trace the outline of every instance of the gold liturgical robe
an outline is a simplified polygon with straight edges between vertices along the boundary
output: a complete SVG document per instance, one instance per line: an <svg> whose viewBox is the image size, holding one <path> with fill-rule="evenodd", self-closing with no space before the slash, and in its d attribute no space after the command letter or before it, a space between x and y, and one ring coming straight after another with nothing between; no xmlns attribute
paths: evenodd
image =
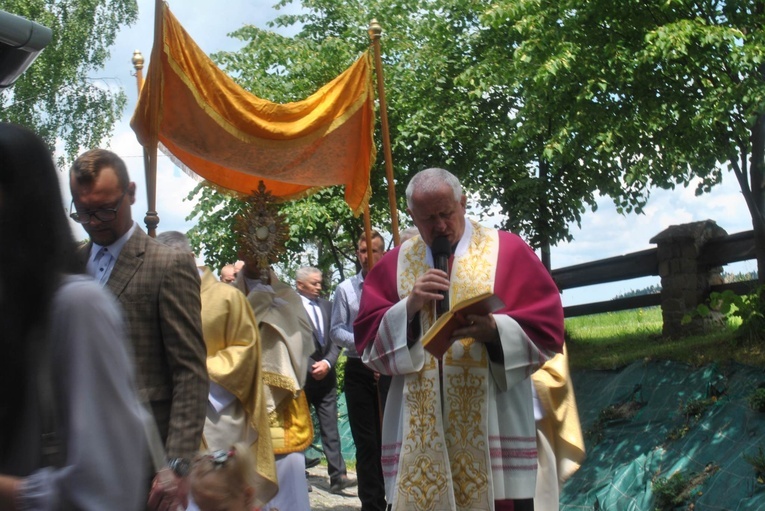
<svg viewBox="0 0 765 511"><path fill-rule="evenodd" d="M261 335L263 379L265 384L266 408L269 415L273 448L276 455L304 451L313 441L313 429L310 412L303 388L308 370L308 358L314 349L311 324L297 292L289 286L283 283L271 272L269 285L259 284L255 289L248 289L241 271L234 285L240 290L249 291L247 298L257 319Z"/></svg>
<svg viewBox="0 0 765 511"><path fill-rule="evenodd" d="M256 460L256 495L260 506L272 498L278 490L272 443L264 395L261 360L261 349L259 333L253 312L245 296L233 286L219 282L208 268L204 268L201 281L202 324L207 351L207 366L210 379L236 397L238 402L221 411L222 415L229 409L243 409L250 432L245 438L253 439L251 449ZM235 438L230 442L242 441L244 438Z"/></svg>
<svg viewBox="0 0 765 511"><path fill-rule="evenodd" d="M538 425L538 429L545 433L555 455L556 467L555 472L560 483L568 479L580 466L585 457L585 446L572 382L569 369L567 349L564 345L564 351L549 360L537 371L532 376L532 380L545 415Z"/></svg>

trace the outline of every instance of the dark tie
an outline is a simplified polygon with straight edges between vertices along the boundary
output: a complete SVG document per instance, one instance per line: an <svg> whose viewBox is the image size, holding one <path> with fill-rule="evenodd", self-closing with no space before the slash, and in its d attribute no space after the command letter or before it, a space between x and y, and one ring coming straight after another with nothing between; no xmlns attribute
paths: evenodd
<svg viewBox="0 0 765 511"><path fill-rule="evenodd" d="M317 336L321 345L324 346L324 338L319 317L317 311L318 307L318 303L312 300L311 302L314 318L314 323Z"/></svg>
<svg viewBox="0 0 765 511"><path fill-rule="evenodd" d="M107 280L107 271L113 257L112 256L107 247L101 247L95 258L96 267L94 276L102 286L106 284Z"/></svg>

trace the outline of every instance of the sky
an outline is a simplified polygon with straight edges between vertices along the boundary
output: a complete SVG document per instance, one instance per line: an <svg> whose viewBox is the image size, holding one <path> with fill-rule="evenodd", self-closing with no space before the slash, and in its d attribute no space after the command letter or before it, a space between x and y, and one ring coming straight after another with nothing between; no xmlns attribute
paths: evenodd
<svg viewBox="0 0 765 511"><path fill-rule="evenodd" d="M671 191L657 190L653 192L643 214L619 215L609 198L598 200L598 211L584 214L580 228L574 226L571 231L574 240L552 248L551 259L553 269L621 255L655 247L648 240L671 225L711 219L730 234L751 229L751 220L736 180L732 174L726 173L722 184L717 186L712 193L696 197L693 186L681 187ZM146 60L145 73L148 66L153 36L154 0L139 0L139 18L136 24L121 31L111 52L111 58L104 69L92 74L92 78L102 86L123 88L128 96L128 105L109 142L104 145L125 159L132 178L137 184L137 200L133 208L133 218L143 227L143 216L147 210L146 192L141 148L128 124L137 100L137 85L131 60L135 49L141 50ZM170 1L170 9L191 36L205 52L232 51L241 48L241 42L228 37L229 33L247 24L266 29L266 23L281 14L297 12L294 5L281 10L273 9L276 0L227 0L223 3L196 0ZM160 155L158 166L157 191L157 208L160 219L158 231L172 230L187 231L193 224L184 220L194 205L185 198L197 183L171 163L167 157ZM563 291L563 305L571 305L611 299L616 295L658 283L660 279L651 277ZM727 266L724 271L737 272L756 271L754 260ZM70 201L66 176L62 173L64 196L67 207ZM87 237L80 225L72 224L78 240ZM386 20L380 19L383 29Z"/></svg>

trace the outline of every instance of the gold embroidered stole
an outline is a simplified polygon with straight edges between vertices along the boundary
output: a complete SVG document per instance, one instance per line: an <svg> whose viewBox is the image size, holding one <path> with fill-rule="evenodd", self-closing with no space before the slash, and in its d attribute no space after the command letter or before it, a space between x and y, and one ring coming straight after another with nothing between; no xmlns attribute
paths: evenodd
<svg viewBox="0 0 765 511"><path fill-rule="evenodd" d="M274 454L285 454L303 451L310 446L314 436L313 426L309 406L304 392L300 391L296 397L283 400L275 410L271 412L268 416Z"/></svg>
<svg viewBox="0 0 765 511"><path fill-rule="evenodd" d="M493 510L493 497L488 431L488 387L491 383L488 356L484 345L468 338L455 342L443 357L441 376L438 360L426 351L424 368L416 374L407 375L403 391L404 429L398 468L397 492L394 510L415 509L424 511ZM454 259L451 275L450 300L452 304L493 288L499 244L497 232L473 223L473 233L466 253ZM417 278L428 270L425 245L419 237L399 258L398 289L401 298L408 296ZM428 304L420 313L423 333L436 320L433 304Z"/></svg>

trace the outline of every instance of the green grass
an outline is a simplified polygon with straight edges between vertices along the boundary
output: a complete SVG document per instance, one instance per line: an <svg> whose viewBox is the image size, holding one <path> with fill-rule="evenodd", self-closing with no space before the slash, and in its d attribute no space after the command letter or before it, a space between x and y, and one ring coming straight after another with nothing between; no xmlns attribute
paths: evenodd
<svg viewBox="0 0 765 511"><path fill-rule="evenodd" d="M731 360L753 366L765 367L765 345L742 342L735 337L736 325L729 325L706 335L691 336L680 339L666 339L661 336L662 324L660 307L647 308L585 316L567 319L565 325L570 367L580 369L617 369L638 360L672 360L700 366L713 362L723 363Z"/></svg>
<svg viewBox="0 0 765 511"><path fill-rule="evenodd" d="M567 319L565 323L567 332L574 337L592 339L604 339L628 335L652 335L661 333L662 325L661 309L657 307L644 308L576 317Z"/></svg>

